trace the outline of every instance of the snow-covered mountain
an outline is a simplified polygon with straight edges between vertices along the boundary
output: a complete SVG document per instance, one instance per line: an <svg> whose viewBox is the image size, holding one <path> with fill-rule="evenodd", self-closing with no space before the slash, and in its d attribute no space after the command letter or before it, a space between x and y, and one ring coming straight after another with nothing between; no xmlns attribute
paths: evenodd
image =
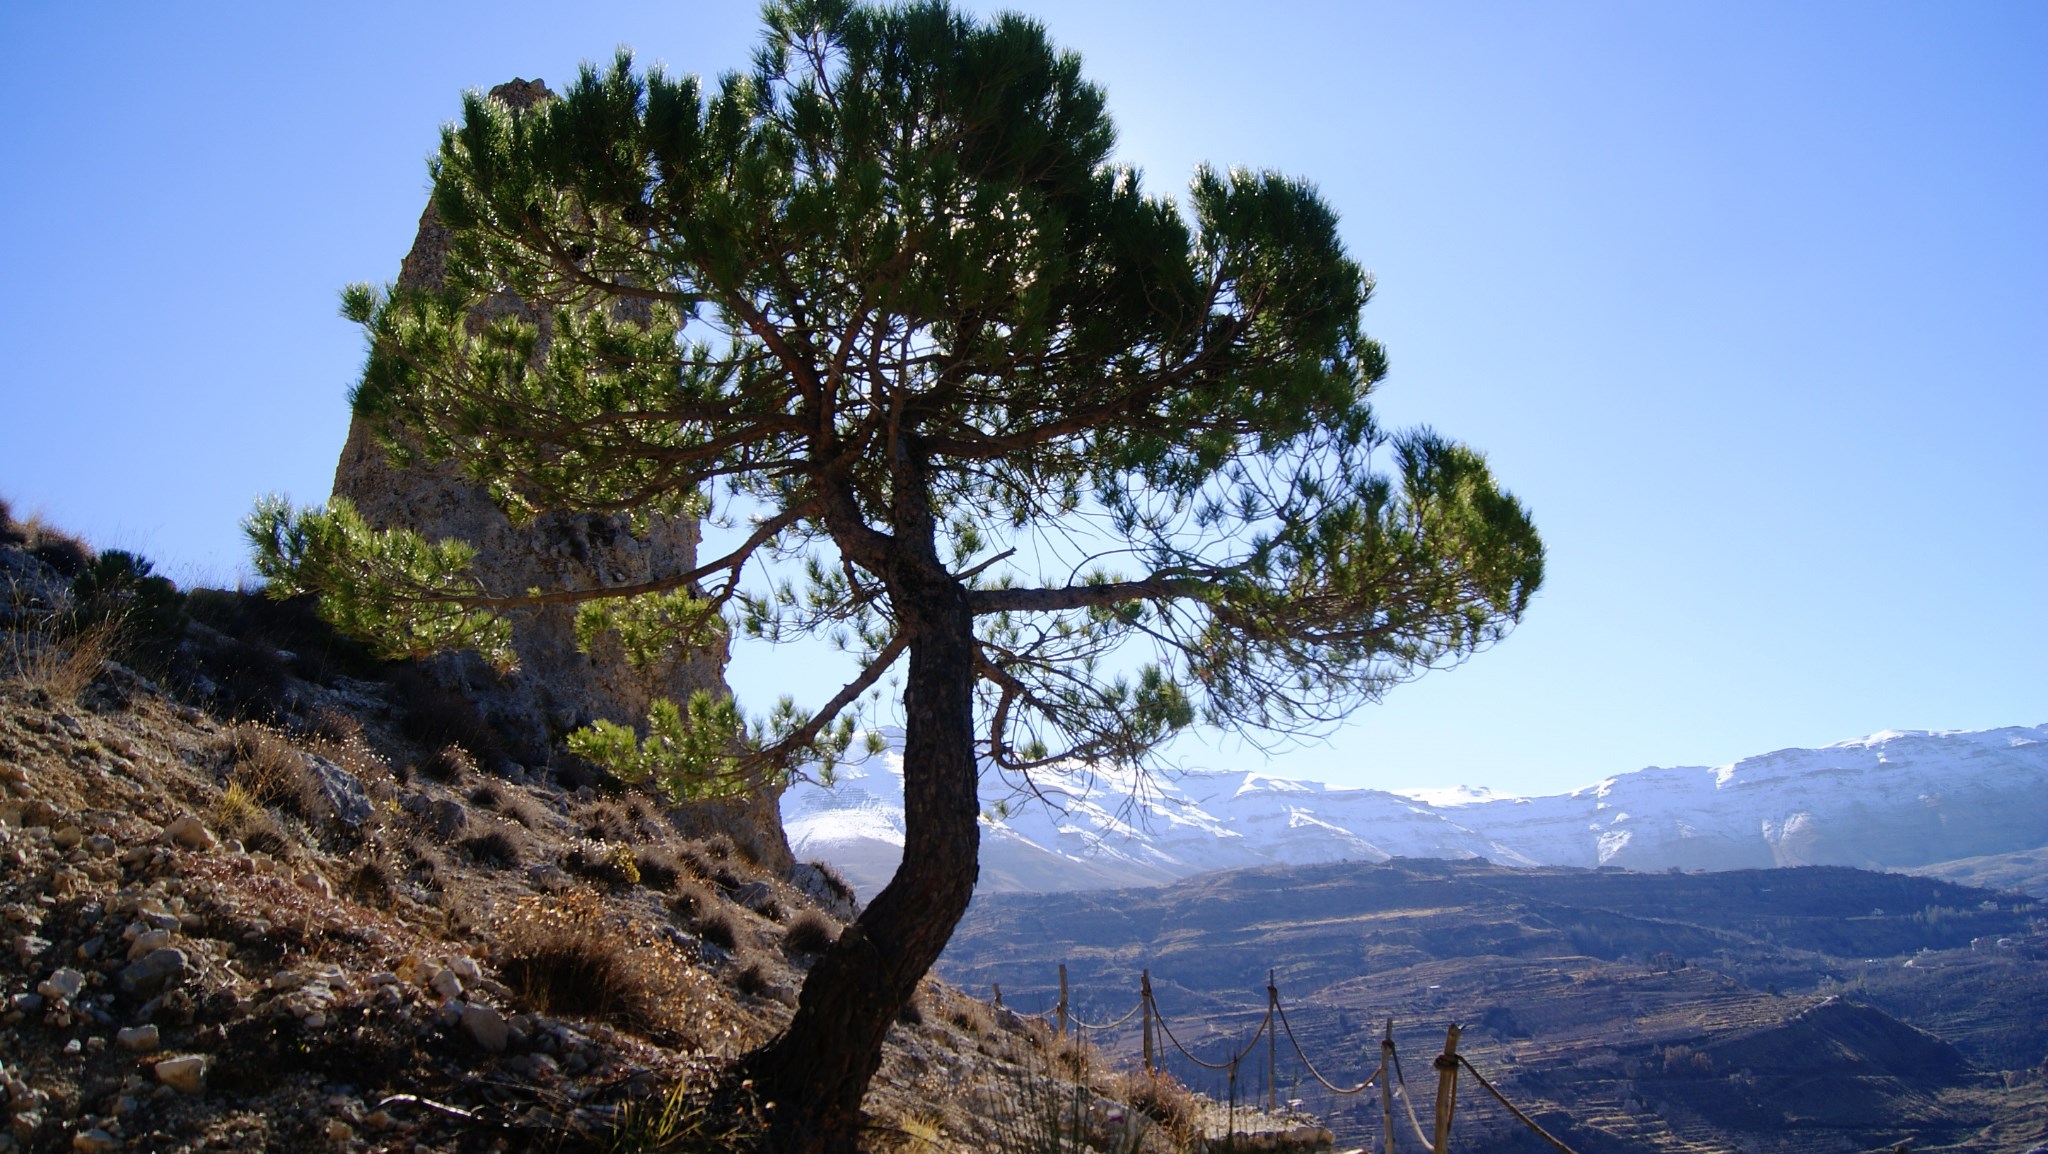
<svg viewBox="0 0 2048 1154"><path fill-rule="evenodd" d="M1889 731L1817 749L1786 749L1718 767L1650 768L1618 775L1567 794L1519 798L1471 789L1389 791L1337 787L1243 771L1210 771L1141 780L1123 772L1085 768L1038 783L1043 799L1021 796L991 773L985 779L981 889L1043 891L1161 883L1203 871L1254 865L1411 857L1486 858L1502 864L1714 869L1820 864L1899 869L2048 846L2048 725L1969 732ZM803 782L784 794L781 813L797 857L832 862L868 897L885 883L900 856L903 830L901 757L893 750L841 770L831 789Z"/></svg>

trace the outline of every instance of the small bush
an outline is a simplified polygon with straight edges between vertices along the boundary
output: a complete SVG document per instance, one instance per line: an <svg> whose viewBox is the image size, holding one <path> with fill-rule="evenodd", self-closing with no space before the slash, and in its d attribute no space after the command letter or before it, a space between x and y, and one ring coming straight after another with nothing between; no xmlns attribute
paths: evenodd
<svg viewBox="0 0 2048 1154"><path fill-rule="evenodd" d="M993 1029L993 1020L987 1008L978 1001L961 996L946 1014L947 1018L956 1028L973 1037L983 1037Z"/></svg>
<svg viewBox="0 0 2048 1154"><path fill-rule="evenodd" d="M523 855L519 841L502 829L493 829L462 841L462 849L476 862L496 868L507 869L517 868L522 863Z"/></svg>
<svg viewBox="0 0 2048 1154"><path fill-rule="evenodd" d="M390 865L380 856L372 855L362 860L350 871L343 885L344 893L362 903L377 908L388 908L395 903L396 891L396 879Z"/></svg>
<svg viewBox="0 0 2048 1154"><path fill-rule="evenodd" d="M1162 1072L1127 1071L1117 1076L1109 1096L1121 1100L1160 1126L1176 1149L1189 1147L1199 1134L1203 1103L1199 1097L1169 1074Z"/></svg>
<svg viewBox="0 0 2048 1154"><path fill-rule="evenodd" d="M342 744L360 744L366 742L366 729L361 720L350 714L336 708L323 706L313 712L307 722L307 730L312 736Z"/></svg>
<svg viewBox="0 0 2048 1154"><path fill-rule="evenodd" d="M817 873L823 883L840 898L850 903L857 901L857 896L853 887L838 870L829 863L818 859L807 863Z"/></svg>
<svg viewBox="0 0 2048 1154"><path fill-rule="evenodd" d="M292 845L271 813L240 782L232 782L215 802L213 827L222 835L240 841L246 851L265 853L278 857L287 856Z"/></svg>
<svg viewBox="0 0 2048 1154"><path fill-rule="evenodd" d="M641 877L636 859L630 847L623 845L609 845L602 843L583 842L572 846L563 858L563 869L587 879L612 886L626 886L639 884Z"/></svg>
<svg viewBox="0 0 2048 1154"><path fill-rule="evenodd" d="M673 1032L683 1023L702 1031L711 1012L688 985L687 970L676 957L640 939L632 927L613 921L596 894L573 892L553 898L534 897L522 900L499 925L499 973L528 1006L545 1013L599 1018L642 1029Z"/></svg>
<svg viewBox="0 0 2048 1154"><path fill-rule="evenodd" d="M114 622L119 628L119 654L130 662L159 673L167 667L187 628L186 598L169 579L155 574L150 560L124 550L107 550L96 557L72 580L75 628L83 629L102 622Z"/></svg>
<svg viewBox="0 0 2048 1154"><path fill-rule="evenodd" d="M459 783L469 776L477 772L477 762L466 748L457 744L446 744L418 763L417 772L423 778L445 784Z"/></svg>
<svg viewBox="0 0 2048 1154"><path fill-rule="evenodd" d="M831 919L815 911L805 910L790 921L783 935L782 948L792 955L821 955L836 942L838 928Z"/></svg>
<svg viewBox="0 0 2048 1154"><path fill-rule="evenodd" d="M577 817L584 836L594 840L612 842L632 842L638 840L640 831L629 807L619 801L606 800L596 802L584 808Z"/></svg>
<svg viewBox="0 0 2048 1154"><path fill-rule="evenodd" d="M913 1027L922 1026L926 1020L923 988L915 990L899 1011L896 1021L900 1024Z"/></svg>
<svg viewBox="0 0 2048 1154"><path fill-rule="evenodd" d="M58 615L46 610L30 609L12 614L18 624L0 639L0 677L46 692L51 698L64 702L73 701L101 675L118 646L118 623L110 621L97 623L81 631L67 631Z"/></svg>
<svg viewBox="0 0 2048 1154"><path fill-rule="evenodd" d="M31 522L27 548L31 555L65 578L74 580L89 568L93 559L93 551L81 540Z"/></svg>
<svg viewBox="0 0 2048 1154"><path fill-rule="evenodd" d="M653 889L666 891L675 886L684 872L674 853L661 846L640 850L636 857L637 868L643 885Z"/></svg>
<svg viewBox="0 0 2048 1154"><path fill-rule="evenodd" d="M702 886L686 882L677 887L669 907L676 918L688 924L695 924L697 920L714 908L715 900Z"/></svg>
<svg viewBox="0 0 2048 1154"><path fill-rule="evenodd" d="M606 1138L605 1150L610 1154L651 1151L697 1154L740 1154L758 1149L758 1138L766 1123L758 1103L750 1099L734 1101L734 1094L713 1089L692 1090L689 1083L681 1082L659 1099L626 1104L620 1113L618 1125Z"/></svg>
<svg viewBox="0 0 2048 1154"><path fill-rule="evenodd" d="M766 993L772 987L772 979L765 965L757 960L751 960L733 974L731 983L734 989L747 996L758 997Z"/></svg>
<svg viewBox="0 0 2048 1154"><path fill-rule="evenodd" d="M238 638L230 638L225 644L208 647L199 656L200 672L214 683L213 706L230 715L258 721L277 722L286 715L289 698L290 667L274 645Z"/></svg>
<svg viewBox="0 0 2048 1154"><path fill-rule="evenodd" d="M13 519L11 505L4 497L0 497L0 546L25 544L28 540L26 528Z"/></svg>
<svg viewBox="0 0 2048 1154"><path fill-rule="evenodd" d="M487 782L472 790L468 795L468 802L481 808L495 810L501 805L503 798L496 786Z"/></svg>
<svg viewBox="0 0 2048 1154"><path fill-rule="evenodd" d="M721 909L701 918L696 925L698 936L704 941L729 951L737 947L737 930L729 914Z"/></svg>
<svg viewBox="0 0 2048 1154"><path fill-rule="evenodd" d="M304 754L294 747L280 733L252 722L233 727L221 741L228 757L231 781L241 785L256 801L309 819L321 816L325 798Z"/></svg>
<svg viewBox="0 0 2048 1154"><path fill-rule="evenodd" d="M260 590L199 589L190 590L185 604L192 618L229 637L258 644L273 653L281 649L293 654L289 666L307 681L329 682L338 674L370 679L381 676L387 666L363 643L341 635L318 616L314 597L305 595L279 600Z"/></svg>

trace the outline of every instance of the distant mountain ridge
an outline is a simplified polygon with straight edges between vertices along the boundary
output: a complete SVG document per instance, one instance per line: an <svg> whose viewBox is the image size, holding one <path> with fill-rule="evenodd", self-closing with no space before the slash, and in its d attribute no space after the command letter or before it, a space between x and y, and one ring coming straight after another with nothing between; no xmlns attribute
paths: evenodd
<svg viewBox="0 0 2048 1154"><path fill-rule="evenodd" d="M1816 749L1785 749L1717 767L1650 768L1617 775L1569 793L1529 798L1466 789L1398 791L1339 787L1245 771L1199 771L1143 782L1123 771L1086 768L1039 786L1050 806L1016 793L992 773L984 776L983 892L1052 891L1157 884L1216 869L1404 857L1490 860L1505 865L1717 870L1802 865L1838 865L1899 870L2048 847L2048 725L1975 731L1888 731ZM868 897L887 881L900 854L903 830L901 757L893 750L841 770L833 788L799 782L781 799L784 824L797 857L834 863Z"/></svg>

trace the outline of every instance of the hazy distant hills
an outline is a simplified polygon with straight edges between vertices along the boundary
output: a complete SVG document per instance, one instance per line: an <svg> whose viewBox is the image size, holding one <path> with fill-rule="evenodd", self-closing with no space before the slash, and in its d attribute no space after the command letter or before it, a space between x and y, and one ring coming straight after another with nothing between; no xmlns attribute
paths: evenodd
<svg viewBox="0 0 2048 1154"><path fill-rule="evenodd" d="M1913 1146L2017 1152L2048 1138L2048 924L2032 900L1924 878L1835 867L1658 873L1399 859L1389 862L1275 866L1207 874L1163 886L1057 894L983 894L960 927L940 966L947 978L984 997L999 982L1007 1005L1027 1014L1055 1004L1058 963L1067 963L1077 1017L1109 1023L1134 1004L1140 972L1148 970L1163 1014L1196 1056L1215 1062L1250 1036L1263 1012L1269 971L1283 994L1291 1031L1327 1078L1348 1085L1371 1071L1380 1030L1391 1018L1425 1119L1434 1079L1428 1066L1450 1021L1466 1026L1461 1051L1582 1154L1740 1150L1755 1154L1814 1154ZM1377 1102L1338 1098L1317 1088L1280 1043L1280 1095L1302 1098L1355 1144L1377 1132ZM1536 1152L1545 1149L1470 1086L1461 1095L1458 1148ZM1135 1024L1093 1038L1128 1058L1140 1044ZM1228 1084L1176 1057L1170 1070L1217 1093ZM1239 1090L1263 1097L1264 1041Z"/></svg>
<svg viewBox="0 0 2048 1154"><path fill-rule="evenodd" d="M1119 772L1086 769L1040 784L1052 807L1025 799L991 773L984 780L983 892L1051 891L1157 884L1211 870L1273 864L1418 858L1483 859L1512 866L1619 866L1637 870L1719 870L1805 865L1924 870L1942 876L2048 891L2048 871L2034 852L2048 848L2048 725L1969 732L1890 731L1817 749L1786 749L1718 767L1652 768L1621 774L1566 794L1523 799L1479 790L1392 791L1338 788L1244 771L1199 772L1143 783ZM892 752L843 770L834 788L799 783L782 799L784 821L797 856L831 861L870 896L892 873L902 842L901 760ZM1941 867L1968 859L1987 859L1945 874Z"/></svg>

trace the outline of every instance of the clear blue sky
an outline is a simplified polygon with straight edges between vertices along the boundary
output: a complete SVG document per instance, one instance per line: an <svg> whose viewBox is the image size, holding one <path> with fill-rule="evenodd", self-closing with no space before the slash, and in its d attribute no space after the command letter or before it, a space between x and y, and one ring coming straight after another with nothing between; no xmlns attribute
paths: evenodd
<svg viewBox="0 0 2048 1154"><path fill-rule="evenodd" d="M1392 424L1426 422L1480 447L1535 512L1552 552L1548 586L1506 645L1366 708L1332 741L1275 757L1273 771L1359 785L1483 784L1522 792L1564 789L1647 764L1706 764L1893 727L1974 728L2048 720L2048 4L1947 4L1140 4L1024 3L1108 90L1125 156L1157 190L1178 190L1197 161L1271 167L1318 181L1381 290L1366 319L1393 356L1380 407ZM102 545L140 549L179 579L231 582L244 563L235 524L260 492L325 499L361 340L334 312L341 284L394 277L425 196L425 159L464 88L537 75L558 86L618 45L706 76L741 64L756 35L752 3L685 4L9 5L0 10L0 215L11 234L10 273L0 289L0 495ZM791 682L794 660L744 654L734 673L743 701ZM1261 754L1225 743L1177 750L1189 764L1258 764Z"/></svg>

